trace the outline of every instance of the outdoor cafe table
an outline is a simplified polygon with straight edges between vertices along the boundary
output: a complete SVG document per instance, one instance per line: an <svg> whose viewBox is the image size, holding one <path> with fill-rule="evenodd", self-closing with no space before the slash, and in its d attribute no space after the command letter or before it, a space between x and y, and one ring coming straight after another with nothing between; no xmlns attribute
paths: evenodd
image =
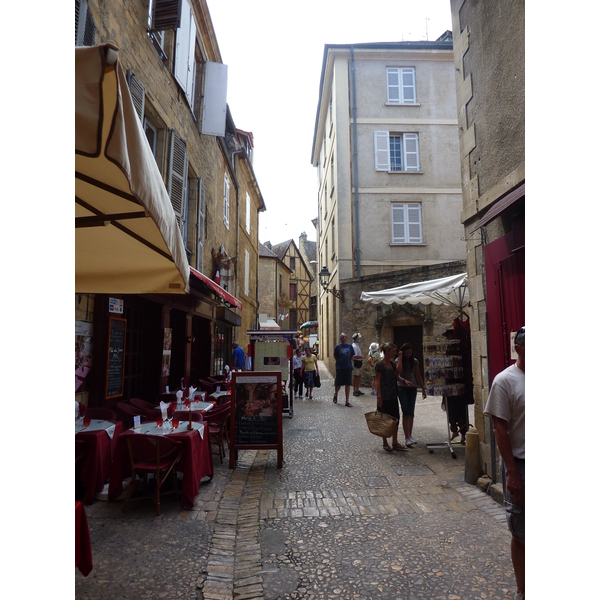
<svg viewBox="0 0 600 600"><path fill-rule="evenodd" d="M159 428L155 423L144 423L139 429L130 429L122 433L118 438L114 456L109 486L108 500L117 500L123 492L123 479L131 476L131 467L129 454L126 442L127 436L142 435L167 435L174 440L183 442L184 447L183 454L176 468L183 473L181 500L182 509L188 510L193 507L195 497L198 493L201 480L205 477L212 479L214 473L212 451L208 429L204 427L203 423L193 422L193 430L187 430L188 422L182 420L176 430ZM129 485L134 485L133 480Z"/></svg>
<svg viewBox="0 0 600 600"><path fill-rule="evenodd" d="M76 471L79 475L80 481L85 484L85 492L83 500L85 504L93 503L95 494L103 490L105 482L109 479L111 471L111 464L118 438L123 430L123 424L119 422L114 422L92 418L89 427L83 427L83 418L76 419L75 432L76 439L84 441L86 446L85 453L81 463L81 467L77 466Z"/></svg>
<svg viewBox="0 0 600 600"><path fill-rule="evenodd" d="M81 502L75 501L75 565L85 577L91 572L93 566L91 544L87 518L84 508Z"/></svg>
<svg viewBox="0 0 600 600"><path fill-rule="evenodd" d="M186 411L191 410L196 412L200 412L203 416L204 415L217 404L215 401L206 401L196 400L190 403L190 407L188 409L184 402L178 403L174 409L176 411ZM155 406L156 409L160 410L161 406Z"/></svg>
<svg viewBox="0 0 600 600"><path fill-rule="evenodd" d="M231 399L231 391L221 391L219 392L214 392L208 396L208 400L216 402L217 405L220 405L227 401Z"/></svg>

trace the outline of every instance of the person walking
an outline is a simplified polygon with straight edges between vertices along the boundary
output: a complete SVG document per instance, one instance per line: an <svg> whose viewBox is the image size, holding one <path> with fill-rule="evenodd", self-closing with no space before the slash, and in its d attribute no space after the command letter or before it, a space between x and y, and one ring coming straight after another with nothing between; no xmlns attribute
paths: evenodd
<svg viewBox="0 0 600 600"><path fill-rule="evenodd" d="M406 445L410 447L418 442L412 436L417 390L417 384L421 387L423 400L426 398L426 390L420 373L418 360L413 356L413 350L411 344L405 343L400 348L400 353L396 361L396 365L401 377L398 383L398 395L402 412L402 422Z"/></svg>
<svg viewBox="0 0 600 600"><path fill-rule="evenodd" d="M382 346L382 359L375 364L377 400L377 409L386 414L399 420L399 411L397 395L397 384L401 379L396 370L395 359L397 348L393 343L387 343ZM387 438L383 438L383 449L388 452L395 450L406 450L406 446L398 442L398 422L392 434L392 446L388 445Z"/></svg>
<svg viewBox="0 0 600 600"><path fill-rule="evenodd" d="M244 350L240 347L238 343L234 341L232 345L233 345L232 359L232 369L238 369L245 370L245 355Z"/></svg>
<svg viewBox="0 0 600 600"><path fill-rule="evenodd" d="M334 351L334 357L336 361L336 373L334 385L335 390L334 393L333 402L337 404L338 398L338 393L341 386L345 386L345 393L346 401L345 406L352 407L352 405L349 401L350 386L352 385L352 378L353 370L352 359L354 352L352 345L347 343L347 337L346 333L340 333L340 343L335 346Z"/></svg>
<svg viewBox="0 0 600 600"><path fill-rule="evenodd" d="M494 379L485 408L484 414L492 417L495 440L500 454L504 497L504 505L509 529L512 535L511 544L511 557L517 585L517 598L525 598L525 326L517 332L514 341L514 348L517 355L517 361L497 375Z"/></svg>
<svg viewBox="0 0 600 600"><path fill-rule="evenodd" d="M318 373L317 357L311 351L310 346L306 343L305 350L305 354L302 358L302 369L301 374L303 378L305 387L305 393L307 398L312 399L312 392L314 385L314 375Z"/></svg>
<svg viewBox="0 0 600 600"><path fill-rule="evenodd" d="M352 338L353 340L352 347L354 351L353 364L353 396L360 396L365 394L360 389L361 370L363 365L363 359L362 352L357 342L361 339L362 335L358 332L353 334Z"/></svg>
<svg viewBox="0 0 600 600"><path fill-rule="evenodd" d="M371 369L372 382L371 389L371 395L377 395L376 384L375 364L381 360L380 346L375 342L370 344L367 361Z"/></svg>
<svg viewBox="0 0 600 600"><path fill-rule="evenodd" d="M299 391L299 397L302 397L303 389L302 366L302 350L299 348L297 348L293 357L293 367L294 387L294 391L295 395Z"/></svg>

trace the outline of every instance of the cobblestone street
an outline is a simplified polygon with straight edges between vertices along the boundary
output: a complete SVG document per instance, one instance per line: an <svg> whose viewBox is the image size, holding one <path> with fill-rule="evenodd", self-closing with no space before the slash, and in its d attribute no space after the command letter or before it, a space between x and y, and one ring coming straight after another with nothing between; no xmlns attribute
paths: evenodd
<svg viewBox="0 0 600 600"><path fill-rule="evenodd" d="M381 440L369 434L363 414L375 408L376 400L365 386L361 397L350 397L354 407L344 407L342 390L339 404L333 404L333 378L321 365L322 386L312 399L295 399L293 418L283 417L284 465L278 471L276 451L240 451L238 466L233 472L215 456L215 476L211 482L202 483L192 511L182 511L176 497L166 495L158 518L150 501L137 502L123 515L120 502L110 503L99 501L86 508L91 536L94 567L87 579L75 571L76 598L95 600L125 598L248 599L257 598L424 599L513 598L516 590L510 557L510 538L502 507L475 487L464 482L464 447L457 444L455 461L447 449L437 449L431 455L424 444L444 441L446 425L439 398L418 399L413 436L419 441L411 450L386 453L381 449Z"/></svg>

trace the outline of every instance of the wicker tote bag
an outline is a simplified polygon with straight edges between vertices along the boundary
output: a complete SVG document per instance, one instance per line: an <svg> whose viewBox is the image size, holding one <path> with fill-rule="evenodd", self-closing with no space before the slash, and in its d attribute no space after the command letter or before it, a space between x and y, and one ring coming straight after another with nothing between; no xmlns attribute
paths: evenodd
<svg viewBox="0 0 600 600"><path fill-rule="evenodd" d="M365 414L366 421L370 432L375 435L381 437L391 437L395 430L399 420L379 411L373 411Z"/></svg>

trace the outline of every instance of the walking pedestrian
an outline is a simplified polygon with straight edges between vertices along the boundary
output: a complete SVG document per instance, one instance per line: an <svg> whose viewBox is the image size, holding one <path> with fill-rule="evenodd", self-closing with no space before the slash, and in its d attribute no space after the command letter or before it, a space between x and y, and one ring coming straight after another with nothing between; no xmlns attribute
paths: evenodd
<svg viewBox="0 0 600 600"><path fill-rule="evenodd" d="M381 358L380 348L377 342L374 342L370 344L367 361L371 369L372 383L371 388L371 395L377 395L376 384L376 380L375 365Z"/></svg>
<svg viewBox="0 0 600 600"><path fill-rule="evenodd" d="M345 406L352 407L352 405L349 401L350 386L352 385L352 378L353 370L352 359L354 352L352 345L347 343L347 337L346 333L340 333L340 343L335 346L334 351L334 357L336 361L336 373L334 385L335 387L333 402L337 403L338 392L341 386L345 386L345 393L346 401Z"/></svg>
<svg viewBox="0 0 600 600"><path fill-rule="evenodd" d="M245 370L245 355L244 350L240 347L238 343L234 341L232 345L233 345L232 361L232 369L238 369Z"/></svg>
<svg viewBox="0 0 600 600"><path fill-rule="evenodd" d="M352 338L353 340L352 347L354 351L353 364L353 396L360 396L365 394L360 389L361 370L363 365L363 359L362 352L357 342L361 339L362 335L358 332L353 334Z"/></svg>
<svg viewBox="0 0 600 600"><path fill-rule="evenodd" d="M426 398L426 391L423 380L420 373L418 360L413 356L413 350L411 344L405 343L400 348L400 353L396 361L396 365L401 377L398 383L398 395L402 412L402 422L406 445L409 446L416 444L416 440L412 437L417 390L417 384L421 386L423 400Z"/></svg>
<svg viewBox="0 0 600 600"><path fill-rule="evenodd" d="M314 385L314 375L318 373L317 357L312 353L309 345L307 343L306 347L305 354L302 358L302 374L304 381L306 398L312 399L312 392Z"/></svg>
<svg viewBox="0 0 600 600"><path fill-rule="evenodd" d="M297 348L293 357L293 367L294 387L294 391L295 395L299 391L299 397L302 397L303 389L302 366L302 350L299 348Z"/></svg>
<svg viewBox="0 0 600 600"><path fill-rule="evenodd" d="M399 411L396 386L400 379L396 369L395 360L397 348L393 343L387 343L382 346L383 358L375 364L376 379L377 401L377 409L382 412L399 420ZM392 435L392 446L388 445L387 438L383 438L383 449L388 452L392 452L392 450L406 450L406 446L398 442L398 422Z"/></svg>
<svg viewBox="0 0 600 600"><path fill-rule="evenodd" d="M511 557L517 585L517 598L525 598L525 327L522 327L515 336L514 347L518 360L496 376L492 385L484 413L492 417L495 440L501 457L501 466L504 496L504 505L509 529L512 535L511 544Z"/></svg>

